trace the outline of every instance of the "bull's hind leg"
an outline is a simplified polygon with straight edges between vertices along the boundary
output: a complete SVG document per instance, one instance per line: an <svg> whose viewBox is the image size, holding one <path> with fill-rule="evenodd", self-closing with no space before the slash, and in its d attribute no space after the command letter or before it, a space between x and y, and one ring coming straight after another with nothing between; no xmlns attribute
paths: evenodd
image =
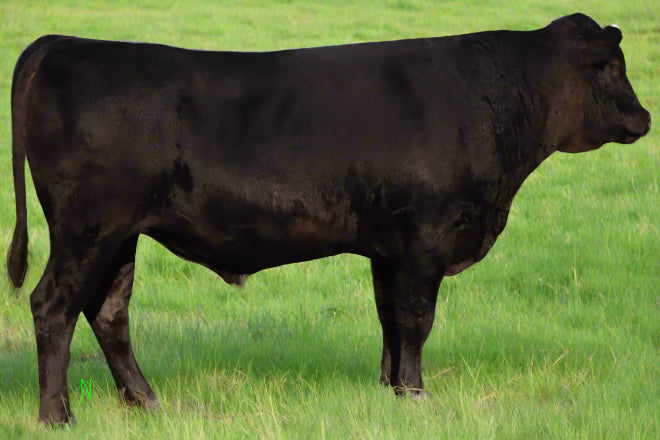
<svg viewBox="0 0 660 440"><path fill-rule="evenodd" d="M91 228L83 234L63 235L61 226L53 232L51 228L51 254L43 276L30 297L31 307L35 325L39 372L40 404L39 419L47 424L76 423L71 411L67 387L67 373L70 355L70 344L79 314L83 309L88 310L95 304L102 303L113 282L118 266L118 252L126 247L125 236L100 231L98 227ZM135 244L133 239L133 253Z"/></svg>
<svg viewBox="0 0 660 440"><path fill-rule="evenodd" d="M71 286L75 278L71 275L59 273L62 267L51 257L43 275L30 297L31 308L34 321L37 346L40 400L39 420L48 424L75 423L75 419L71 411L67 387L67 373L70 355L69 350L72 337L80 310L76 303Z"/></svg>
<svg viewBox="0 0 660 440"><path fill-rule="evenodd" d="M438 291L442 277L441 272L433 262L426 258L410 256L408 258L395 262L372 258L372 273L379 316L383 330L383 350L381 382L389 381L398 395L408 392L414 396L423 393L423 384L421 374L421 360L423 346L432 328Z"/></svg>
<svg viewBox="0 0 660 440"><path fill-rule="evenodd" d="M99 308L98 303L94 302L90 303L83 311L93 330L104 353L121 397L129 404L143 406L149 408L157 406L158 402L156 396L144 377L135 358L130 339L128 309L132 291L134 276L134 261L138 235L128 241L118 255L114 279L105 300Z"/></svg>

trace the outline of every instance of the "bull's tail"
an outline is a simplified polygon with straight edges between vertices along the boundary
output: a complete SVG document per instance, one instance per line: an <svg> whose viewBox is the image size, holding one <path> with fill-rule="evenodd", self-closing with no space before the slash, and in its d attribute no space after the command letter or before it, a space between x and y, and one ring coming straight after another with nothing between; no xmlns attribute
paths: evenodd
<svg viewBox="0 0 660 440"><path fill-rule="evenodd" d="M14 185L16 208L16 222L12 240L7 257L7 267L9 276L14 286L18 287L22 286L27 268L28 237L27 230L27 215L26 198L25 175L25 148L22 135L17 136L16 129L14 129L12 150L13 154L13 169ZM12 103L12 114L14 111L14 106Z"/></svg>
<svg viewBox="0 0 660 440"><path fill-rule="evenodd" d="M12 157L16 212L16 222L12 240L7 256L7 264L8 274L14 286L19 287L23 284L27 268L28 243L26 194L25 179L25 160L26 156L25 139L26 105L25 99L30 82L34 74L34 70L39 61L40 56L32 56L38 53L44 53L41 49L50 43L63 37L55 35L49 35L40 38L26 48L19 58L15 67L12 84L11 101L12 127Z"/></svg>
<svg viewBox="0 0 660 440"><path fill-rule="evenodd" d="M15 68L12 84L11 103L12 125L12 158L16 211L16 221L12 241L7 254L7 267L9 278L15 287L22 286L27 268L28 237L27 230L27 217L25 175L25 148L23 123L25 123L24 110L24 99L19 96L22 87L18 84L22 68L25 64L25 60L29 58L28 49L21 56Z"/></svg>

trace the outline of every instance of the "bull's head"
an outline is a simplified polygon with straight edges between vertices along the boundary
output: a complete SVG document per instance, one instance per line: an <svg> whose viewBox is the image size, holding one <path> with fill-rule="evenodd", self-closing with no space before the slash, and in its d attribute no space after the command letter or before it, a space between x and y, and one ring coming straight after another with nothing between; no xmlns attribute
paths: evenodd
<svg viewBox="0 0 660 440"><path fill-rule="evenodd" d="M620 29L614 25L602 28L593 20L581 14L576 14L555 21L549 27L559 41L560 55L566 62L561 72L564 76L561 97L551 105L551 115L548 122L547 131L555 131L554 137L559 151L575 153L595 149L608 142L631 143L648 133L651 123L650 113L641 106L626 75L626 67L623 53L619 45L623 36Z"/></svg>

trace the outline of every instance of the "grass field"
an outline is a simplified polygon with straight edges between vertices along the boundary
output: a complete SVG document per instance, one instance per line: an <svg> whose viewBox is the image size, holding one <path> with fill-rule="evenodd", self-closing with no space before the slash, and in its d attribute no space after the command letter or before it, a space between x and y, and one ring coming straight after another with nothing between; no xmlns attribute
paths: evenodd
<svg viewBox="0 0 660 440"><path fill-rule="evenodd" d="M29 267L25 288L13 291L6 277L0 275L0 438L158 438L181 439L215 438L518 439L660 439L660 137L654 130L634 146L609 145L596 152L579 155L554 154L526 182L515 201L506 231L484 262L442 283L435 326L424 352L423 373L430 396L421 402L399 397L378 385L381 333L374 305L368 260L350 255L269 270L252 276L243 290L228 286L209 270L179 260L145 236L139 241L136 281L131 311L133 341L138 359L163 408L149 413L122 406L102 354L86 321L81 317L72 345L68 388L79 426L50 432L37 423L38 399L36 348L28 297L42 273L48 253L48 232L30 180L28 186L30 244ZM541 27L560 16L581 10L602 24L617 23L622 29L630 79L641 101L657 120L660 115L660 15L656 1L488 1L363 0L305 1L97 0L93 2L50 0L1 0L0 9L0 253L7 250L14 222L11 158L10 90L13 67L22 49L41 34L60 33L107 39L150 41L201 49L261 50L452 34L500 28L526 30ZM80 381L92 382L90 395L81 396Z"/></svg>

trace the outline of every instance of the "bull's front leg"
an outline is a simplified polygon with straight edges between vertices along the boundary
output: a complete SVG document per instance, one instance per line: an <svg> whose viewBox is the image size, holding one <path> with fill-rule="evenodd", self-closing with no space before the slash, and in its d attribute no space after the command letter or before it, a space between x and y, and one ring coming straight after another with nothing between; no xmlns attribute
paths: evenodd
<svg viewBox="0 0 660 440"><path fill-rule="evenodd" d="M381 382L391 384L398 396L407 392L413 395L423 394L423 383L421 375L421 359L423 346L432 328L438 291L444 270L426 256L420 257L412 256L394 261L375 258L371 260L375 294L378 312L383 331L383 355L381 363Z"/></svg>
<svg viewBox="0 0 660 440"><path fill-rule="evenodd" d="M386 386L390 384L391 374L391 356L388 343L386 328L390 307L386 307L385 298L386 291L384 286L388 281L383 273L384 269L382 266L385 263L375 263L372 258L372 276L377 310L383 333L383 342L381 364L381 374L379 380L382 386Z"/></svg>

